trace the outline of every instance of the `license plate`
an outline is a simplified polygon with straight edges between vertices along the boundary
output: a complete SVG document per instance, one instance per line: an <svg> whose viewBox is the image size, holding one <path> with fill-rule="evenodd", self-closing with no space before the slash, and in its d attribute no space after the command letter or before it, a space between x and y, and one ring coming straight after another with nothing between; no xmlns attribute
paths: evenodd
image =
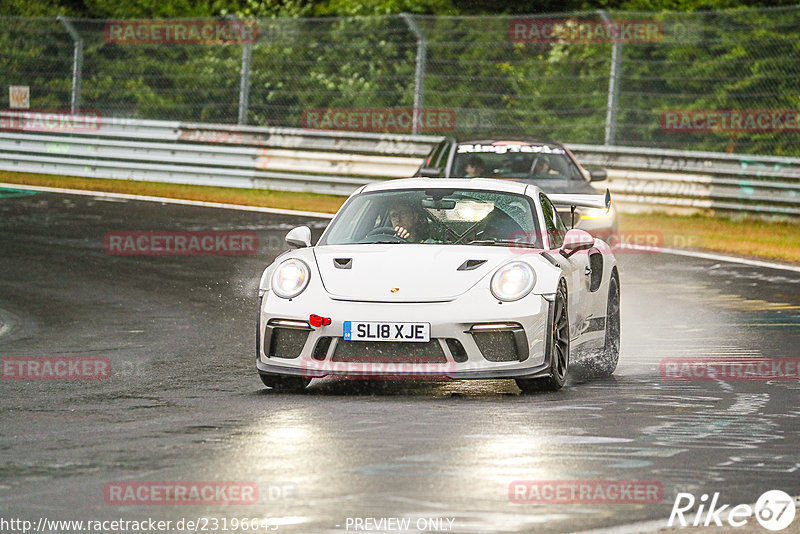
<svg viewBox="0 0 800 534"><path fill-rule="evenodd" d="M430 323L424 323L376 322L366 322L344 321L343 339L349 341L383 341L406 342L426 342L430 341Z"/></svg>

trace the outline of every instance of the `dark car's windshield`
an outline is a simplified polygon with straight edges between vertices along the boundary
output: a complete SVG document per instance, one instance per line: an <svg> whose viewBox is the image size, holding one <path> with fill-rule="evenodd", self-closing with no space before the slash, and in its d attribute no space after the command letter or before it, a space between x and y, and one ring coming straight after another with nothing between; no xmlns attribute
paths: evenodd
<svg viewBox="0 0 800 534"><path fill-rule="evenodd" d="M518 179L533 179L537 180L550 179L561 180L581 178L578 170L568 156L563 148L542 144L480 144L465 143L458 145L450 177L476 177Z"/></svg>
<svg viewBox="0 0 800 534"><path fill-rule="evenodd" d="M440 188L436 189L371 192L352 198L332 222L319 244L326 245L377 243L403 243L525 246L540 247L538 226L533 203L524 195L503 192Z"/></svg>

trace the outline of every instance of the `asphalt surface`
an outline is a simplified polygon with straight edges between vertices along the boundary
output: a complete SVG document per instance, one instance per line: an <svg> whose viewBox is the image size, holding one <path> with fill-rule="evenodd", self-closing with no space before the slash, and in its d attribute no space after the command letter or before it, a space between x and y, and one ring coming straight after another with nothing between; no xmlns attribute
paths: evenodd
<svg viewBox="0 0 800 534"><path fill-rule="evenodd" d="M800 350L800 273L643 252L619 254L622 295L622 355L612 379L573 379L558 393L522 395L512 381L437 382L360 382L337 379L316 380L304 394L278 394L263 387L254 369L255 288L262 269L285 248L282 237L294 225L309 224L317 238L328 221L218 209L43 193L27 194L0 190L0 357L107 357L113 370L106 380L0 380L0 520L126 520L216 518L219 533L222 519L251 518L269 521L268 527L248 531L309 532L381 531L518 532L574 532L649 522L666 525L677 493L719 494L720 504L754 503L764 491L776 489L800 496L800 381L673 381L660 376L660 361L677 357L798 358ZM244 231L259 235L259 253L252 255L111 255L103 248L106 233L126 231ZM509 497L510 483L519 480L653 481L664 487L659 503L515 503ZM127 482L205 482L236 482L258 487L255 504L121 505L107 498L106 486ZM389 518L411 519L408 531L384 520ZM97 532L101 530L51 527L50 532ZM782 532L800 532L800 510L793 524ZM20 531L0 521L1 532Z"/></svg>

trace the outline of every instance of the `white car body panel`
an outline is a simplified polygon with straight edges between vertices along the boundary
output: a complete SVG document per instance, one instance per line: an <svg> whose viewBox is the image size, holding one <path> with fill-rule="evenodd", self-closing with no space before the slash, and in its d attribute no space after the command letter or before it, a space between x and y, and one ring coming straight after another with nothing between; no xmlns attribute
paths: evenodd
<svg viewBox="0 0 800 534"><path fill-rule="evenodd" d="M450 301L467 292L484 278L493 274L497 268L511 261L526 261L535 268L556 270L553 266L537 256L529 253L526 258L506 248L456 245L438 247L429 245L413 244L400 246L389 244L351 245L317 247L314 252L325 290L333 299L379 302L431 302ZM475 269L467 271L456 271L468 259L487 261ZM335 258L353 258L352 269L337 268L334 263ZM534 286L534 293L548 292L551 286L544 281ZM415 266L425 270L421 277ZM393 294L390 288L398 288Z"/></svg>
<svg viewBox="0 0 800 534"><path fill-rule="evenodd" d="M445 370L439 367L437 373L453 378L494 378L538 377L547 372L546 351L549 313L559 282L566 281L571 343L575 350L571 357L577 358L602 346L605 334L604 326L598 327L605 318L609 279L617 261L603 241L595 240L596 246L590 251L577 251L568 257L560 251L497 246L437 244L368 244L326 245L290 250L278 257L263 273L259 286L260 299L257 366L260 373L290 376L319 377L336 373L340 350L356 351L368 345L342 339L345 321L398 322L430 323L431 349ZM532 185L483 179L455 180L418 178L369 184L352 196L371 191L448 188L503 191L526 195L534 200L541 229L545 227L539 197L540 190ZM501 302L491 293L490 282L497 269L513 261L522 261L531 266L537 277L533 289L527 296L512 302ZM277 265L290 258L302 259L310 268L310 279L304 291L292 299L280 298L270 288L272 274ZM507 361L492 360L479 347L481 333L472 328L488 325L513 325L519 358ZM286 330L280 321L304 326L292 334L297 336L296 350L289 356L273 354L274 332ZM602 278L594 291L590 291L589 254L602 254ZM312 314L331 319L327 326L311 327L309 321ZM457 270L467 259L487 261L473 270ZM352 258L351 268L338 268L333 264L336 258ZM454 340L462 345L465 355L452 348ZM402 343L411 351L416 343ZM323 338L332 338L325 349ZM370 360L368 356L358 356L359 361ZM375 351L384 346L373 345Z"/></svg>

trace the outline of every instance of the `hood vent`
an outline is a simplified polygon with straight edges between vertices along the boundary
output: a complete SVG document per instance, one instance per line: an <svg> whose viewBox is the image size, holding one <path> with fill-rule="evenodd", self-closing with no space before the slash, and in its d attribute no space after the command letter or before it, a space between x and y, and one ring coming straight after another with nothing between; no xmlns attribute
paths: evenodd
<svg viewBox="0 0 800 534"><path fill-rule="evenodd" d="M458 271L467 271L476 269L488 261L484 259L485 260L468 259L457 268Z"/></svg>
<svg viewBox="0 0 800 534"><path fill-rule="evenodd" d="M334 258L333 262L335 267L339 269L352 269L352 258Z"/></svg>

